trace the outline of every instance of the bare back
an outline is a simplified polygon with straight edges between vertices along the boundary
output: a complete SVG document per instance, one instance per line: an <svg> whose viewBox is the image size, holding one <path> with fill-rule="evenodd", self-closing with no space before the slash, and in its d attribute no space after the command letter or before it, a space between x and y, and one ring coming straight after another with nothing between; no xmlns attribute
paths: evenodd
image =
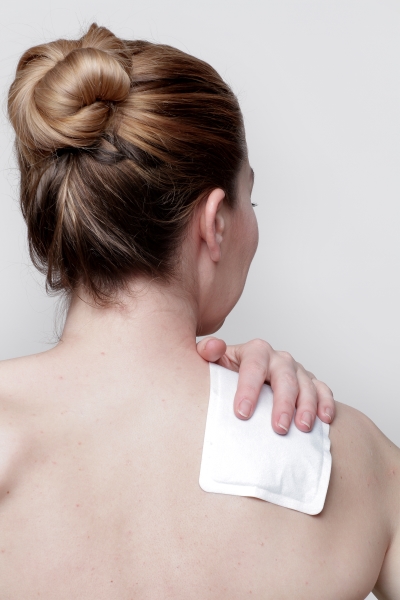
<svg viewBox="0 0 400 600"><path fill-rule="evenodd" d="M340 404L331 431L333 466L326 504L322 514L312 517L255 499L204 493L198 482L208 400L208 364L200 362L190 372L180 368L154 376L150 366L113 374L99 355L95 374L93 368L77 357L68 363L59 359L56 352L0 363L0 524L0 598L22 600L29 598L98 600L167 599L286 599L363 600L374 586L393 536L393 506L399 490L399 453L364 415Z"/></svg>

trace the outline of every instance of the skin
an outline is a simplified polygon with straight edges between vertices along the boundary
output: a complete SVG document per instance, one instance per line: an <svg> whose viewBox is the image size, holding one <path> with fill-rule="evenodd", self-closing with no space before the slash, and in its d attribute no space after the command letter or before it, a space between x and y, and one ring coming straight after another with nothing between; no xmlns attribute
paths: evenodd
<svg viewBox="0 0 400 600"><path fill-rule="evenodd" d="M293 419L298 429L307 433L313 428L316 416L328 424L333 421L335 414L335 405L332 392L326 384L318 380L311 372L307 371L286 352L276 352L266 341L258 339L242 344L227 347L224 341L216 338L206 337L197 344L197 351L207 362L215 362L229 369L239 372L238 386L234 401L234 412L238 418L245 420L251 417L256 407L263 383L269 383L274 391L274 401L272 415L272 426L275 432L285 436ZM254 185L254 172L250 168L251 192Z"/></svg>
<svg viewBox="0 0 400 600"><path fill-rule="evenodd" d="M184 259L178 285L169 287L143 281L131 283L134 293L108 309L93 307L82 289L73 300L60 344L46 353L0 363L0 437L2 448L0 470L0 598L18 600L29 598L98 600L167 599L241 599L248 597L269 600L303 599L362 600L374 586L380 599L399 599L400 525L399 521L400 451L362 414L340 403L331 430L333 469L325 507L320 515L312 517L255 499L204 493L198 483L209 390L209 367L196 350L195 335L215 330L240 296L256 246L256 225L250 202L251 182L249 163L241 169L238 205L233 211L225 205L222 191L214 189L194 218L182 248Z"/></svg>
<svg viewBox="0 0 400 600"><path fill-rule="evenodd" d="M245 420L251 417L256 407L262 385L266 383L270 384L274 392L272 418L272 426L275 432L285 436L296 410L294 422L299 430L307 433L313 428L316 416L330 425L335 415L335 404L332 391L324 382L320 381L300 364L287 352L277 352L264 340L256 339L246 343L227 347L225 341L208 336L197 344L198 353L209 362L215 362L229 369L239 372L238 386L234 401L234 412L238 418Z"/></svg>

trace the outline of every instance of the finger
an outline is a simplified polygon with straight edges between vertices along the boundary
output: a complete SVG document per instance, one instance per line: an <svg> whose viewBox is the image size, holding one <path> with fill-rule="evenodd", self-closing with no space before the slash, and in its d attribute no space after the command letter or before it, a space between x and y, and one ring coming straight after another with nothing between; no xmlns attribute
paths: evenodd
<svg viewBox="0 0 400 600"><path fill-rule="evenodd" d="M279 368L274 364L274 369L271 374L271 385L274 395L272 413L272 426L275 432L284 436L288 431L292 421L299 392L299 387L294 360L292 365L290 361L283 362Z"/></svg>
<svg viewBox="0 0 400 600"><path fill-rule="evenodd" d="M335 414L335 403L332 391L330 389L326 384L314 378L313 382L317 392L317 398L318 406L317 413L319 418L326 423L330 424L334 420Z"/></svg>
<svg viewBox="0 0 400 600"><path fill-rule="evenodd" d="M209 362L215 362L222 358L226 351L226 345L224 341L217 338L209 337L203 339L197 343L197 351L201 357L205 360Z"/></svg>
<svg viewBox="0 0 400 600"><path fill-rule="evenodd" d="M317 413L317 408L318 404L317 399L317 391L314 384L302 367L299 367L297 373L299 385L299 393L297 401L297 409L295 419L295 423L298 429L304 432L312 431Z"/></svg>
<svg viewBox="0 0 400 600"><path fill-rule="evenodd" d="M298 367L303 369L307 376L312 380L317 379L315 375L311 372L303 368L305 367L299 363L297 363Z"/></svg>
<svg viewBox="0 0 400 600"><path fill-rule="evenodd" d="M261 340L253 340L253 341L234 347L228 347L227 354L231 353L230 357L231 363L235 363L239 365L239 377L237 389L234 400L234 411L237 417L241 419L247 419L251 417L256 407L262 386L265 382L269 371L269 358L272 350L268 343Z"/></svg>

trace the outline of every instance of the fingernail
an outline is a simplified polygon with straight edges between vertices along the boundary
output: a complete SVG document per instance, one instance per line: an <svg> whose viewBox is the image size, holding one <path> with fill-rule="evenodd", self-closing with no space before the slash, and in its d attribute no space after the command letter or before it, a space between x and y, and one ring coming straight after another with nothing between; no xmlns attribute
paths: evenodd
<svg viewBox="0 0 400 600"><path fill-rule="evenodd" d="M252 409L252 404L247 400L245 399L240 402L238 410L239 414L245 418L247 418L250 416Z"/></svg>
<svg viewBox="0 0 400 600"><path fill-rule="evenodd" d="M278 426L287 432L288 432L290 424L290 419L288 414L284 413L280 416L280 418L278 424Z"/></svg>
<svg viewBox="0 0 400 600"><path fill-rule="evenodd" d="M332 409L328 408L326 408L324 413L326 417L327 416L329 418L330 422L332 421L333 417L333 413Z"/></svg>
<svg viewBox="0 0 400 600"><path fill-rule="evenodd" d="M312 419L313 419L312 414L308 412L304 412L302 416L302 418L301 423L308 427L310 429L311 429Z"/></svg>

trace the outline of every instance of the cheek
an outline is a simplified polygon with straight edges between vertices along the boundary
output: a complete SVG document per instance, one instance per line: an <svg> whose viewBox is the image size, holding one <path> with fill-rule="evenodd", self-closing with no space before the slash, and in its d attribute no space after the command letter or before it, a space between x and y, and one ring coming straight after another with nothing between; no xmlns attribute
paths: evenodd
<svg viewBox="0 0 400 600"><path fill-rule="evenodd" d="M238 239L242 239L242 249L241 247L242 256L245 257L249 268L250 263L253 258L258 246L259 236L258 225L254 210L251 208L243 217L241 221L241 229Z"/></svg>
<svg viewBox="0 0 400 600"><path fill-rule="evenodd" d="M257 219L253 210L252 211L253 215L252 226L253 230L252 231L252 258L253 258L258 246L259 238L259 232Z"/></svg>

